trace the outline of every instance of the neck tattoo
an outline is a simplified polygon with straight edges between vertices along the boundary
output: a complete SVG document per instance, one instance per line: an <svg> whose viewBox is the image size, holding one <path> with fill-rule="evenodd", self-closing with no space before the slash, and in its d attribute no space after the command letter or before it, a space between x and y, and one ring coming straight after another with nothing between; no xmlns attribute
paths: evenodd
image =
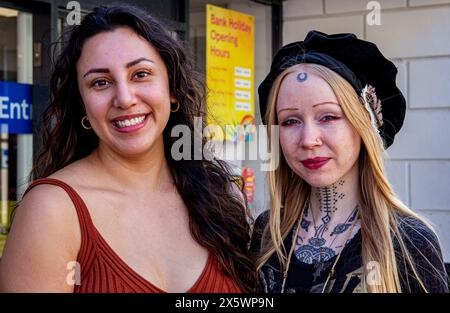
<svg viewBox="0 0 450 313"><path fill-rule="evenodd" d="M288 256L287 260L287 264L283 272L283 279L281 289L281 293L284 293L291 259L295 246L296 239L300 238L299 233L300 228L303 228L304 222L303 224L304 219L307 215L307 211L308 207L304 207L302 214L296 227L295 233L293 237L292 244ZM339 227L339 230L350 228L344 241L344 246L349 240L353 229L357 222L358 218L358 203L344 224L338 224L333 232ZM333 263L330 271L325 281L321 286L322 290L320 291L323 293L327 290L328 284L330 280L335 274L335 268L338 262L342 252L343 247L337 255L336 259ZM315 267L315 271L313 275L315 283L317 278L321 276L321 272L327 268L324 263L319 261L314 263ZM336 236L331 243L333 243L338 234ZM347 227L348 222L352 223ZM346 230L339 232L339 234L344 232Z"/></svg>
<svg viewBox="0 0 450 313"><path fill-rule="evenodd" d="M325 214L321 219L323 223L317 226L314 217L314 213L311 214L313 219L314 226L315 232L314 236L308 240L309 244L314 247L317 248L324 246L326 244L326 240L324 237L325 232L329 230L328 225L331 220L331 214L337 211L337 207L338 201L343 199L345 196L344 194L337 191L338 187L343 185L344 181L342 180L328 187L319 188L316 194L320 204L320 212L324 212ZM322 251L323 253L319 254L319 263L322 256L324 260L330 258L334 256L334 250L326 248Z"/></svg>
<svg viewBox="0 0 450 313"><path fill-rule="evenodd" d="M316 194L320 204L320 212L325 213L321 219L322 223L317 225L312 211L310 205L305 208L304 215L301 222L300 221L301 228L308 232L309 227L313 222L314 234L305 244L302 236L298 236L296 242L299 247L295 252L295 257L303 263L314 264L317 269L321 268L326 269L326 264L323 263L334 257L336 253L333 247L334 240L349 227L338 224L331 234L327 235L332 214L337 211L339 201L341 201L346 196L342 193L338 192L338 187L343 185L345 181L339 181L331 186L322 188L319 189ZM331 239L332 241L327 247L326 243ZM310 211L312 221L308 218ZM349 224L345 221L343 225ZM328 237L335 237L332 239Z"/></svg>
<svg viewBox="0 0 450 313"><path fill-rule="evenodd" d="M303 234L295 237L295 244L297 248L294 252L297 259L303 263L312 264L314 268L313 277L315 283L318 280L324 271L328 269L332 262L331 260L338 254L337 251L345 245L347 240L340 245L335 247L334 242L340 235L346 232L355 222L357 214L357 205L342 223L339 223L330 231L330 223L332 216L337 210L345 196L341 191L345 181L341 180L331 186L319 188L315 194L320 205L321 224L317 225L313 212L311 209L311 203L305 207L302 218L299 223L299 227L308 233L309 227L312 224L314 228L314 235L306 241Z"/></svg>

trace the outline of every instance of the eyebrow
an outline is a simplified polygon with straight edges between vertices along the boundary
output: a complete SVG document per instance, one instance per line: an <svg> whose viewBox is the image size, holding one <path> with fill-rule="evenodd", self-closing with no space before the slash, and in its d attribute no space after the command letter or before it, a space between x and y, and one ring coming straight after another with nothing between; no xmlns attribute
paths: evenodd
<svg viewBox="0 0 450 313"><path fill-rule="evenodd" d="M340 106L339 105L339 104L335 102L331 101L327 101L319 103L313 105L313 107L320 106L318 105L332 104Z"/></svg>
<svg viewBox="0 0 450 313"><path fill-rule="evenodd" d="M142 58L139 58L126 64L126 68L129 68L143 61L147 61L153 63L155 62L151 60L144 57L140 57Z"/></svg>
<svg viewBox="0 0 450 313"><path fill-rule="evenodd" d="M108 73L110 72L108 68L92 68L83 75L83 78L90 74L95 73ZM155 62L151 60L144 57L140 57L142 58L139 58L126 64L126 68L129 68L143 61L154 63Z"/></svg>
<svg viewBox="0 0 450 313"><path fill-rule="evenodd" d="M331 101L327 101L319 103L313 105L312 107L315 107L321 105L330 104L339 105L338 103ZM278 114L283 111L287 110L292 111L299 110L296 108L285 108L280 110L276 113Z"/></svg>

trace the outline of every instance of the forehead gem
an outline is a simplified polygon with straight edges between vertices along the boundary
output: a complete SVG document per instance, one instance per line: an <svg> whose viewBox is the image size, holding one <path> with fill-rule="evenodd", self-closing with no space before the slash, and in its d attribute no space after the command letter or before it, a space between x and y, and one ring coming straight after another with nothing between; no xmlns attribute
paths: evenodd
<svg viewBox="0 0 450 313"><path fill-rule="evenodd" d="M302 82L306 81L308 76L307 73L303 72L301 74L300 72L297 76L297 80L298 82Z"/></svg>

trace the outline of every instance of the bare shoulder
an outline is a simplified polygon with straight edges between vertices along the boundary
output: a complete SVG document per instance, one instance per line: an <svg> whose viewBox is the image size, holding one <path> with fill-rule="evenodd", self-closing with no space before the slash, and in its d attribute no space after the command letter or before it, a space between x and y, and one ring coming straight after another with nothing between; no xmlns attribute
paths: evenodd
<svg viewBox="0 0 450 313"><path fill-rule="evenodd" d="M58 179L67 183L72 186L72 185L77 183L80 179L80 178L85 176L91 174L92 170L92 167L89 162L87 157L76 161L68 165L49 176L49 178L53 178Z"/></svg>
<svg viewBox="0 0 450 313"><path fill-rule="evenodd" d="M81 236L76 211L68 194L61 187L44 184L34 187L25 195L16 210L13 221L0 264L0 290L10 292L21 291L25 292L32 291L52 291L71 292L74 288L66 283L67 267L68 262L76 260L81 241Z"/></svg>

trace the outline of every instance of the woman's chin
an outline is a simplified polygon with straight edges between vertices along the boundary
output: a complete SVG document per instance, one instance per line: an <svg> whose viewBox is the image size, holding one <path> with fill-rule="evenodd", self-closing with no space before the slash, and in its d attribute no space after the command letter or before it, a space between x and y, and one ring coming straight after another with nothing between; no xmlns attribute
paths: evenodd
<svg viewBox="0 0 450 313"><path fill-rule="evenodd" d="M331 185L335 183L338 180L331 177L326 177L320 176L322 177L302 177L305 182L307 183L312 187L317 188L326 187Z"/></svg>
<svg viewBox="0 0 450 313"><path fill-rule="evenodd" d="M115 152L125 157L129 157L132 158L137 157L148 154L150 150L151 151L154 150L155 146L155 142L146 140L146 141L125 142L117 143L114 148Z"/></svg>

